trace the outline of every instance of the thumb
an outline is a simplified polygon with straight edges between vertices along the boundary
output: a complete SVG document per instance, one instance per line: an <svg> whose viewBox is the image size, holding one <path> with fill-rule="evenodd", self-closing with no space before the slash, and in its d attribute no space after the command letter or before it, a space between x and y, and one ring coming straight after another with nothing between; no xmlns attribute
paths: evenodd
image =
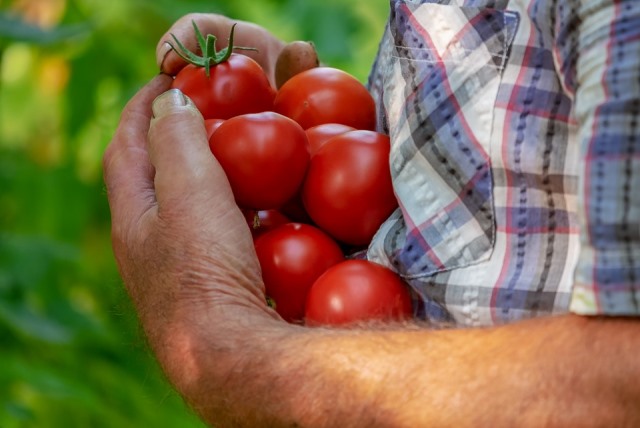
<svg viewBox="0 0 640 428"><path fill-rule="evenodd" d="M309 69L314 68L319 66L319 59L313 42L299 41L294 41L285 45L277 58L275 66L275 77L276 87L279 88L288 80L297 74Z"/></svg>
<svg viewBox="0 0 640 428"><path fill-rule="evenodd" d="M226 175L210 151L203 118L191 100L177 89L170 89L156 98L152 106L153 115L148 136L148 149L151 162L156 171L154 181L157 200L160 208L166 200L173 201L193 195L207 195L233 199Z"/></svg>

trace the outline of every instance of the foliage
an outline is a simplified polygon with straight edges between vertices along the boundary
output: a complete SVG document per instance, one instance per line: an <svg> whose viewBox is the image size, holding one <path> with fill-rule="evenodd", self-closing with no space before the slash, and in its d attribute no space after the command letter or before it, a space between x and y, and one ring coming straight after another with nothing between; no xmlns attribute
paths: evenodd
<svg viewBox="0 0 640 428"><path fill-rule="evenodd" d="M349 71L364 81L377 47L388 3L368 0L232 0L186 1L156 0L0 0L0 426L4 428L33 427L199 427L203 425L186 407L165 380L145 345L115 266L109 240L110 219L101 177L101 156L117 124L121 109L134 92L157 72L154 46L173 21L188 12L216 12L261 24L285 40L313 40L324 62Z"/></svg>

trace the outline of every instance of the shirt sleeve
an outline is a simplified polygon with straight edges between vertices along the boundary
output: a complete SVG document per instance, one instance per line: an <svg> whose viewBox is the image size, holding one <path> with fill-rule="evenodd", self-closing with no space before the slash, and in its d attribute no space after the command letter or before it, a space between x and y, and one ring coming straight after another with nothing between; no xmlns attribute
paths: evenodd
<svg viewBox="0 0 640 428"><path fill-rule="evenodd" d="M581 158L580 163L579 196L581 236L581 246L570 310L575 313L587 315L640 315L640 3L636 0L580 0L557 2L555 29L555 59L565 88L574 98L575 116L578 122Z"/></svg>

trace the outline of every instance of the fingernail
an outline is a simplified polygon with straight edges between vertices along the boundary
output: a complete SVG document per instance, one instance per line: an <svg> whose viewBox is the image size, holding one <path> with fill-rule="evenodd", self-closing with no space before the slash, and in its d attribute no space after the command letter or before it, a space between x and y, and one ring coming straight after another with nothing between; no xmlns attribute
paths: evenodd
<svg viewBox="0 0 640 428"><path fill-rule="evenodd" d="M175 110L175 107L182 107L190 105L190 100L178 89L170 89L157 97L152 104L153 117L156 118L167 114Z"/></svg>
<svg viewBox="0 0 640 428"><path fill-rule="evenodd" d="M166 42L161 45L161 46L158 51L158 55L157 56L160 60L158 65L160 69L160 71L164 71L163 67L165 59L171 51L172 49L171 45L167 42Z"/></svg>

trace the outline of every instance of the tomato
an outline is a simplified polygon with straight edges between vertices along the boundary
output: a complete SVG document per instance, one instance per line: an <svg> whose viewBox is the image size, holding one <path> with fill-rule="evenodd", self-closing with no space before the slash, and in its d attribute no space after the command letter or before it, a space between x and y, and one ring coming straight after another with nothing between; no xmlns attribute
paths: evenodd
<svg viewBox="0 0 640 428"><path fill-rule="evenodd" d="M375 130L376 121L376 109L374 99L363 84L350 74L334 68L326 67L317 67L302 72L289 79L277 92L274 103L274 110L297 121L305 129L325 123L337 123L347 125L357 129Z"/></svg>
<svg viewBox="0 0 640 428"><path fill-rule="evenodd" d="M389 165L390 142L388 136L372 131L357 130L348 132L332 138L318 150L311 160L303 186L302 197L305 208L314 223L338 240L354 246L368 245L376 231L398 205L393 190Z"/></svg>
<svg viewBox="0 0 640 428"><path fill-rule="evenodd" d="M237 203L241 208L259 210L276 209L288 201L298 192L306 172L309 161L306 135L303 129L293 120L273 112L265 112L238 116L228 119L220 125L210 139L210 148L226 173Z"/></svg>
<svg viewBox="0 0 640 428"><path fill-rule="evenodd" d="M322 145L331 138L349 131L355 130L355 128L346 125L333 123L329 123L325 124L321 124L305 130L309 141L309 152L312 157Z"/></svg>
<svg viewBox="0 0 640 428"><path fill-rule="evenodd" d="M170 46L188 64L177 73L171 87L179 89L193 101L205 119L226 119L239 115L272 110L276 91L271 85L265 72L257 62L245 55L232 53L234 49L248 49L239 47L233 45L235 23L231 28L228 40L228 46L218 52L215 45L216 37L210 33L204 37L193 20L194 37L199 43L199 53L190 52L172 33L174 44Z"/></svg>
<svg viewBox="0 0 640 428"><path fill-rule="evenodd" d="M224 121L225 120L219 119L206 119L204 122L207 135L207 138L209 142L209 146L212 152L210 140L212 136L217 129Z"/></svg>
<svg viewBox="0 0 640 428"><path fill-rule="evenodd" d="M192 100L205 119L227 119L238 115L273 110L273 104L275 93L264 71L257 62L245 55L232 53L226 61L211 67L209 77L206 76L206 70L202 67L188 64L177 74L171 87L179 89Z"/></svg>
<svg viewBox="0 0 640 428"><path fill-rule="evenodd" d="M301 191L299 191L292 199L279 208L280 212L290 219L295 222L302 223L311 224L313 223L305 209L302 200Z"/></svg>
<svg viewBox="0 0 640 428"><path fill-rule="evenodd" d="M290 223L278 227L258 237L255 241L255 248L261 268L267 295L275 304L276 311L286 320L290 322L302 321L304 313L304 307L308 291L316 279L328 268L344 260L341 250L337 244L325 233L310 225L295 223Z"/></svg>
<svg viewBox="0 0 640 428"><path fill-rule="evenodd" d="M305 314L305 320L308 325L328 324L333 325L342 325L361 321L376 320L384 321L408 319L412 316L412 304L411 297L408 287L401 278L392 271L381 265L365 260L357 260L353 259L344 261L329 268L314 283L308 293Z"/></svg>
<svg viewBox="0 0 640 428"><path fill-rule="evenodd" d="M204 122L206 131L207 133L207 138L210 139L213 134L217 129L224 121L225 120L219 119L206 119Z"/></svg>
<svg viewBox="0 0 640 428"><path fill-rule="evenodd" d="M252 210L242 210L245 218L250 229L254 239L266 232L272 230L281 225L292 222L289 218L277 210L271 210L262 210L258 211Z"/></svg>

